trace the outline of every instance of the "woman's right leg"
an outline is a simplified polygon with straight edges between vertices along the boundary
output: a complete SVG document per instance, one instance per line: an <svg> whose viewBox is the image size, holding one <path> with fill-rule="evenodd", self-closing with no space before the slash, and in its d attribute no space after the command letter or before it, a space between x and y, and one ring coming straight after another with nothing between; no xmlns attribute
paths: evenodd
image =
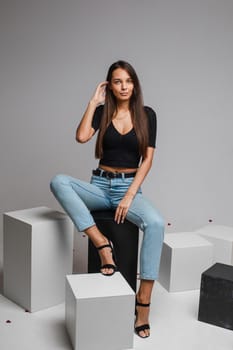
<svg viewBox="0 0 233 350"><path fill-rule="evenodd" d="M101 188L87 182L65 175L57 175L51 180L50 187L52 192L60 204L71 219L79 232L85 232L97 248L108 243L107 239L98 229L90 212L92 210L110 209L111 207L106 194L104 180ZM114 264L112 257L111 250L109 249L101 249L99 253L101 260L101 266L107 264ZM104 269L100 271L105 274L111 274L113 269Z"/></svg>

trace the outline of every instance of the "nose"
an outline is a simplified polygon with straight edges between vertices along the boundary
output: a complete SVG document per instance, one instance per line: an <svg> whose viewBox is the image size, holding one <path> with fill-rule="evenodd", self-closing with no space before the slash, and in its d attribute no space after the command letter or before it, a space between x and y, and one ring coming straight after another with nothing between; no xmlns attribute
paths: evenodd
<svg viewBox="0 0 233 350"><path fill-rule="evenodd" d="M121 90L126 90L127 89L127 85L126 82L122 82L121 88L123 89Z"/></svg>

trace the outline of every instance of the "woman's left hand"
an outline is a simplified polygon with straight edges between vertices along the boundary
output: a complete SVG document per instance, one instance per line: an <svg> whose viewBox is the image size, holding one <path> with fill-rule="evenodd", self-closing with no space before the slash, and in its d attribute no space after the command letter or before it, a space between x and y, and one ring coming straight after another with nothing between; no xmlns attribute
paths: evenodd
<svg viewBox="0 0 233 350"><path fill-rule="evenodd" d="M119 223L123 223L126 217L128 211L133 199L133 196L130 194L125 194L125 195L118 205L117 210L116 208L115 216L114 220L119 224Z"/></svg>

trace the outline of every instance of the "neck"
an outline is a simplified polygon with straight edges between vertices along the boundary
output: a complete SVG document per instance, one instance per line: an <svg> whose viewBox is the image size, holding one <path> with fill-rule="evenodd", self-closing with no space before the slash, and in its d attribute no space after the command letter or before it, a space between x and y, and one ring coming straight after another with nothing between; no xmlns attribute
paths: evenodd
<svg viewBox="0 0 233 350"><path fill-rule="evenodd" d="M117 104L117 110L120 111L128 111L129 109L129 101L118 101Z"/></svg>

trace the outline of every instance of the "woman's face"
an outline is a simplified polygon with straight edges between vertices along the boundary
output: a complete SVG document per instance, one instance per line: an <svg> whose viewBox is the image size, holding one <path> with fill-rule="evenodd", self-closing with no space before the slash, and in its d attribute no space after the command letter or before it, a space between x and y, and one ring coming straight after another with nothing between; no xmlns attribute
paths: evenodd
<svg viewBox="0 0 233 350"><path fill-rule="evenodd" d="M127 71L121 68L118 68L113 71L112 76L109 87L118 101L126 101L130 100L131 97L133 92L134 86L132 78L130 76Z"/></svg>

